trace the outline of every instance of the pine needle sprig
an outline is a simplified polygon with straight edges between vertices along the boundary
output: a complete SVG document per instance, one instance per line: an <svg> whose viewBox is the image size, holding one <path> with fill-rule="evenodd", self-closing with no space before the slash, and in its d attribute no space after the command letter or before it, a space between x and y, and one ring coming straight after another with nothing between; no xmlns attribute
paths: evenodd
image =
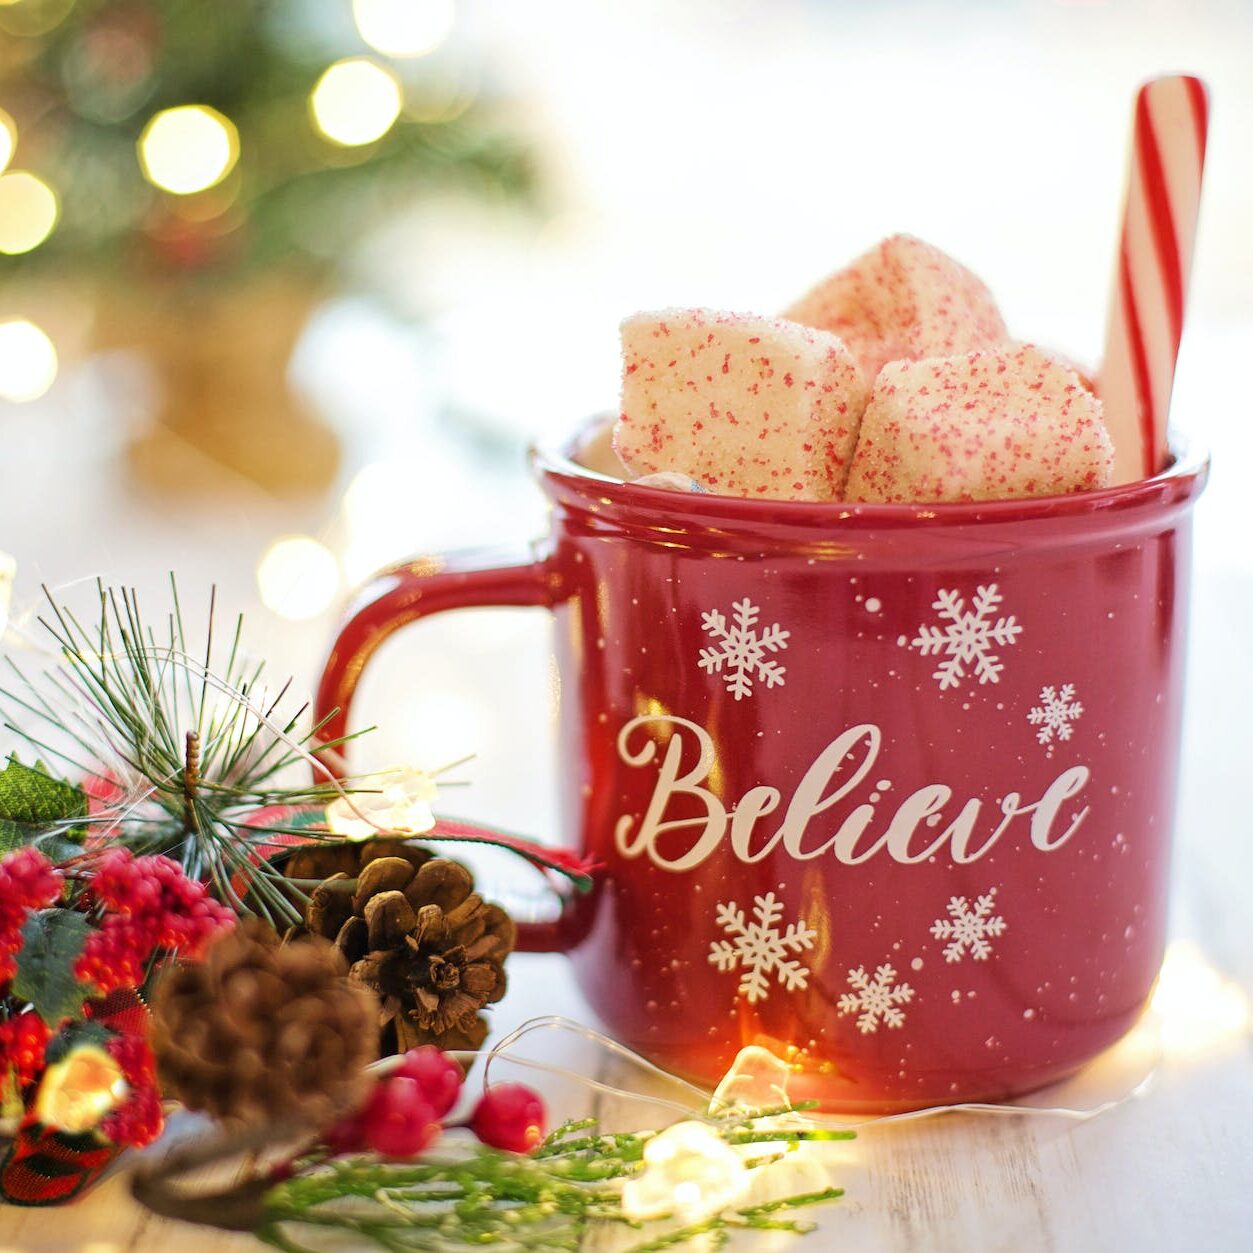
<svg viewBox="0 0 1253 1253"><path fill-rule="evenodd" d="M259 912L278 924L299 921L299 893L268 860L293 830L288 820L257 816L298 807L321 807L354 788L331 779L309 782L314 751L336 750L365 731L326 742L319 738L327 720L312 722L307 701L290 709L290 679L273 692L267 689L264 662L249 659L243 647L243 618L238 616L224 638L217 628L216 593L210 593L203 649L194 653L175 579L170 577L170 606L159 632L146 622L135 590L97 584L97 617L89 627L45 588L47 611L38 619L61 663L34 677L7 657L11 683L0 683L0 704L7 727L40 753L60 760L110 795L79 823L93 827L99 844L121 843L143 853L164 853L179 861L190 876L209 880L220 898L240 912ZM318 838L317 832L299 828L304 838Z"/></svg>
<svg viewBox="0 0 1253 1253"><path fill-rule="evenodd" d="M727 1210L688 1224L663 1217L644 1225L623 1211L621 1182L644 1170L644 1148L655 1132L603 1134L596 1119L583 1119L558 1126L528 1157L505 1153L477 1144L463 1152L410 1163L381 1161L371 1156L312 1160L265 1195L257 1237L286 1253L307 1253L308 1246L297 1241L297 1230L343 1235L387 1250L448 1249L488 1246L511 1250L579 1248L591 1229L600 1224L640 1232L642 1240L630 1246L630 1253L655 1253L705 1236L718 1248L737 1230L776 1231L805 1234L813 1225L790 1216L794 1211L838 1198L844 1190L830 1187ZM765 1127L762 1120L808 1108L799 1105L708 1120L728 1145L770 1141L793 1147L803 1142L853 1139L854 1132Z"/></svg>

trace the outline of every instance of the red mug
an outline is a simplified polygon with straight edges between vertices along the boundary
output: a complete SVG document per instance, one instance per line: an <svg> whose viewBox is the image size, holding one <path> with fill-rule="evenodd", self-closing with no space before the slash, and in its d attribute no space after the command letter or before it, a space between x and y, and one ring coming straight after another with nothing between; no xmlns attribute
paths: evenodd
<svg viewBox="0 0 1253 1253"><path fill-rule="evenodd" d="M556 925L524 929L522 946L568 949L589 1002L618 1039L674 1072L713 1084L745 1043L766 1043L794 1066L793 1090L834 1110L866 1112L1009 1098L1068 1075L1124 1034L1145 1007L1163 954L1179 746L1193 503L1206 481L1207 459L1187 450L1149 480L1072 496L971 504L877 505L764 501L669 491L612 480L559 455L536 454L533 465L554 509L550 539L516 564L432 557L380 573L353 604L328 660L317 703L328 737L344 733L354 688L371 653L397 627L448 608L541 605L554 612L561 685L560 742L563 837L602 866L594 891L568 900Z"/></svg>

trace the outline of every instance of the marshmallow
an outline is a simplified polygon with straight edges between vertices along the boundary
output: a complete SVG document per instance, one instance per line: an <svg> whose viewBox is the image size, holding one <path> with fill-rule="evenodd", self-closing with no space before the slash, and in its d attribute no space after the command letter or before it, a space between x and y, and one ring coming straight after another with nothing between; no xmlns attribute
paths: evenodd
<svg viewBox="0 0 1253 1253"><path fill-rule="evenodd" d="M818 285L783 313L786 318L840 335L871 381L889 361L948 356L995 346L1008 338L1006 327L988 289L976 276L939 250L909 235L891 236Z"/></svg>
<svg viewBox="0 0 1253 1253"><path fill-rule="evenodd" d="M612 422L606 420L585 433L578 442L573 454L575 463L590 471L615 479L625 479L631 477L614 451L612 444Z"/></svg>
<svg viewBox="0 0 1253 1253"><path fill-rule="evenodd" d="M837 336L781 320L696 309L680 309L633 315L622 324L624 368L621 413L614 432L614 446L620 458L636 475L670 470L694 478L712 492L731 496L815 500L837 499L843 487L869 389L856 363Z"/></svg>
<svg viewBox="0 0 1253 1253"><path fill-rule="evenodd" d="M853 502L974 501L1060 494L1108 486L1112 475L1112 444L1102 418L1102 406L1063 360L1028 344L1007 349L887 365L880 373L864 416L845 496Z"/></svg>

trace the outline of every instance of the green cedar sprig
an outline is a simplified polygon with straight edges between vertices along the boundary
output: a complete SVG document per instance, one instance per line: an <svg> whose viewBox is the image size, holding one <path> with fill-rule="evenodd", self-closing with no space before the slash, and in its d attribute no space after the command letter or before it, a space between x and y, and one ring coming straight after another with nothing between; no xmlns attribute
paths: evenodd
<svg viewBox="0 0 1253 1253"><path fill-rule="evenodd" d="M563 1123L529 1156L514 1155L478 1145L465 1154L410 1163L389 1162L366 1156L311 1161L263 1197L264 1219L254 1234L285 1253L309 1253L305 1240L345 1235L387 1251L492 1247L505 1250L578 1249L591 1229L600 1223L640 1233L630 1253L653 1253L703 1236L720 1248L735 1230L780 1231L803 1235L813 1226L789 1215L800 1209L838 1198L844 1190L832 1187L729 1210L695 1223L681 1224L662 1218L645 1226L629 1218L622 1209L620 1182L642 1170L644 1148L654 1132L603 1134L594 1118ZM731 1145L769 1141L792 1143L853 1139L847 1131L763 1129L760 1120L807 1107L800 1106L734 1114L711 1123Z"/></svg>

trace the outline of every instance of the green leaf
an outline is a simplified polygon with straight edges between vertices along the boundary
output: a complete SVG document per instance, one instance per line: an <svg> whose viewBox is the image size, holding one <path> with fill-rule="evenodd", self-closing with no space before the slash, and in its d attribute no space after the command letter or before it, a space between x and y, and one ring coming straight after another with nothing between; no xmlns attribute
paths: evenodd
<svg viewBox="0 0 1253 1253"><path fill-rule="evenodd" d="M83 853L82 832L49 831L34 837L29 842L30 846L43 854L55 864L63 863Z"/></svg>
<svg viewBox="0 0 1253 1253"><path fill-rule="evenodd" d="M81 838L82 828L75 823L88 814L88 798L82 789L66 781L56 778L38 766L28 767L12 756L0 774L0 855L33 843L56 862L80 851L73 836Z"/></svg>
<svg viewBox="0 0 1253 1253"><path fill-rule="evenodd" d="M73 969L92 927L85 916L73 910L51 908L32 912L22 928L22 947L17 956L17 971L13 986L14 996L30 1002L48 1025L55 1028L64 1018L80 1016L83 1001L90 990L76 978Z"/></svg>

